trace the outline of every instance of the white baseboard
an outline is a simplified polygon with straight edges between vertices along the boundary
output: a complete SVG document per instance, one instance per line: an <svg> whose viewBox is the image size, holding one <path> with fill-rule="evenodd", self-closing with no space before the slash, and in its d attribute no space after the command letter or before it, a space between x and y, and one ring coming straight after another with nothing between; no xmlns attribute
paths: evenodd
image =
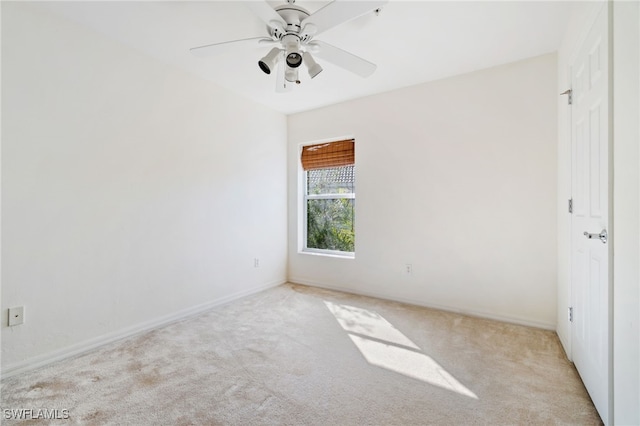
<svg viewBox="0 0 640 426"><path fill-rule="evenodd" d="M450 306L435 304L413 299L409 299L375 292L363 291L313 281L302 278L290 277L288 282L292 284L298 284L316 287L364 296L388 300L450 312L475 317L494 320L502 322L520 325L553 331L556 331L556 324L538 321L529 319L506 316L469 309L462 309Z"/></svg>
<svg viewBox="0 0 640 426"><path fill-rule="evenodd" d="M232 294L160 317L78 343L61 349L16 363L10 364L3 368L0 374L3 379L39 368L52 363L85 353L110 343L158 328L169 324L204 312L213 308L285 283L285 280L278 280Z"/></svg>

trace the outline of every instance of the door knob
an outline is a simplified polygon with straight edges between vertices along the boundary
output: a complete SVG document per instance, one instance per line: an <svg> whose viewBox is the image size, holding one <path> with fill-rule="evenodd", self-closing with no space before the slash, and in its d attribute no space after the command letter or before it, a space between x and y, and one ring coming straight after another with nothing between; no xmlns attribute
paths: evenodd
<svg viewBox="0 0 640 426"><path fill-rule="evenodd" d="M606 229L603 229L599 234L591 233L589 233L586 231L582 234L589 239L599 239L603 242L602 243L606 244L608 236Z"/></svg>

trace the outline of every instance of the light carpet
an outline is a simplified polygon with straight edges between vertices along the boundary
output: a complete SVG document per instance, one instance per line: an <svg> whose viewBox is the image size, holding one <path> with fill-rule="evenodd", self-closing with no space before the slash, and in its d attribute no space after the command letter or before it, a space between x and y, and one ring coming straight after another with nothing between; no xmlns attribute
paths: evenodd
<svg viewBox="0 0 640 426"><path fill-rule="evenodd" d="M3 381L1 399L1 409L68 410L69 419L49 422L53 424L206 425L441 425L600 424L599 418L572 364L567 360L554 332L392 302L303 286L286 284L214 309L196 316ZM41 420L30 420L24 424L47 424ZM13 424L14 420L3 420L3 424Z"/></svg>

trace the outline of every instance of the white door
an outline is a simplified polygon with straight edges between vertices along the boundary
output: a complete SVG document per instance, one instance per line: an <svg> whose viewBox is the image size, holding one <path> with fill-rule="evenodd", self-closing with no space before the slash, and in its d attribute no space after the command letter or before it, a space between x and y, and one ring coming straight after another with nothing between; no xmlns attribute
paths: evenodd
<svg viewBox="0 0 640 426"><path fill-rule="evenodd" d="M606 424L610 424L610 329L610 317L609 252L611 243L598 235L609 231L609 129L608 10L606 3L601 9L588 35L574 57L571 68L572 90L571 122L572 130L572 189L573 207L571 244L572 248L572 303L573 307L572 338L572 359L601 417Z"/></svg>

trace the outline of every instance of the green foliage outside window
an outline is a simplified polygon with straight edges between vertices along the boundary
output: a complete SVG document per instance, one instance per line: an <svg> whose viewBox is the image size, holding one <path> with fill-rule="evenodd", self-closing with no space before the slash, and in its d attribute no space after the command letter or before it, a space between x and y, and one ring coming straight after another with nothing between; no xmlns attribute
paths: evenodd
<svg viewBox="0 0 640 426"><path fill-rule="evenodd" d="M354 230L354 199L339 198L334 199L308 200L307 207L307 247L348 252L354 252L355 235Z"/></svg>
<svg viewBox="0 0 640 426"><path fill-rule="evenodd" d="M354 213L355 204L354 166L340 167L307 171L307 247L311 248L349 252L355 252ZM313 198L314 195L323 195L323 198Z"/></svg>

